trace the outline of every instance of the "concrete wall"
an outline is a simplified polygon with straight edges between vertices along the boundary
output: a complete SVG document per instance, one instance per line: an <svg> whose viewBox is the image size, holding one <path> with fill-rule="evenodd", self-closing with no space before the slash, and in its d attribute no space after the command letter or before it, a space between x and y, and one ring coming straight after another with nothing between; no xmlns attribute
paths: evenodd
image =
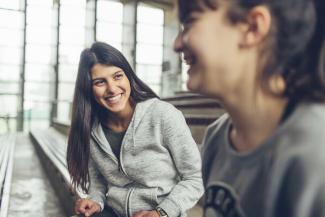
<svg viewBox="0 0 325 217"><path fill-rule="evenodd" d="M173 7L165 8L165 14L164 37L164 41L163 60L165 67L163 67L162 78L162 97L166 97L175 95L175 92L181 90L182 81L181 80L181 62L180 57L173 49L173 44L179 30L179 24L177 18L175 9Z"/></svg>

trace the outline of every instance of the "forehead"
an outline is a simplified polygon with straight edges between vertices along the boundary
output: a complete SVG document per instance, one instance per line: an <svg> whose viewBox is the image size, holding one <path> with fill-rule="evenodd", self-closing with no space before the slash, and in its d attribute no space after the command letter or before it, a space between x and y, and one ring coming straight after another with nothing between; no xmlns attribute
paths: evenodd
<svg viewBox="0 0 325 217"><path fill-rule="evenodd" d="M110 65L98 64L97 62L91 69L91 75L92 77L96 77L108 75L112 75L117 72L122 71L122 72L124 71L120 68L116 66Z"/></svg>

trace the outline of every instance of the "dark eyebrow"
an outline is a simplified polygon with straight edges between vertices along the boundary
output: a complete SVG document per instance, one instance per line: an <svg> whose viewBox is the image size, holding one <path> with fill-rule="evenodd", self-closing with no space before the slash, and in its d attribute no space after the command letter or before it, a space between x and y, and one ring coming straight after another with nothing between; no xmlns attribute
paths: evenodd
<svg viewBox="0 0 325 217"><path fill-rule="evenodd" d="M91 80L93 81L91 82L100 81L98 80L103 80L105 78L99 77Z"/></svg>
<svg viewBox="0 0 325 217"><path fill-rule="evenodd" d="M105 79L106 78L101 77L98 77L93 79L92 78L92 82ZM119 70L115 72L111 75L114 76L117 74L123 72L121 73L125 72L123 70Z"/></svg>
<svg viewBox="0 0 325 217"><path fill-rule="evenodd" d="M189 4L187 2L186 5L182 6L179 7L179 19L181 23L186 23L189 19L192 13L197 12L199 12L203 10L199 7L198 3L193 2Z"/></svg>
<svg viewBox="0 0 325 217"><path fill-rule="evenodd" d="M121 72L123 73L123 70L119 70L113 73L113 75L115 75Z"/></svg>

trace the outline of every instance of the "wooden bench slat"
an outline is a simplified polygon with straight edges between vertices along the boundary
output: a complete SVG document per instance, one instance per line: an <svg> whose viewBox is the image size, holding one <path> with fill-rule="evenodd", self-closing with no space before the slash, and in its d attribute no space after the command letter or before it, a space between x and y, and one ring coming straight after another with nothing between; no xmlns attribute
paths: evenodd
<svg viewBox="0 0 325 217"><path fill-rule="evenodd" d="M9 206L9 202L11 186L12 175L13 169L14 157L15 141L16 137L14 134L10 134L8 138L7 139L7 145L6 145L8 149L7 156L7 165L5 179L4 178L3 193L1 198L0 217L7 217L8 210Z"/></svg>
<svg viewBox="0 0 325 217"><path fill-rule="evenodd" d="M47 156L55 166L60 172L63 176L64 180L66 183L70 183L71 181L70 176L67 170L65 163L63 162L62 161L63 158L59 156L59 154L55 148L51 147L51 143L49 143L49 142L44 131L32 131L31 134L38 144L40 146Z"/></svg>
<svg viewBox="0 0 325 217"><path fill-rule="evenodd" d="M4 182L6 175L7 168L9 156L10 142L7 136L2 136L2 145L0 156L1 167L0 168L0 198L2 194L1 194Z"/></svg>

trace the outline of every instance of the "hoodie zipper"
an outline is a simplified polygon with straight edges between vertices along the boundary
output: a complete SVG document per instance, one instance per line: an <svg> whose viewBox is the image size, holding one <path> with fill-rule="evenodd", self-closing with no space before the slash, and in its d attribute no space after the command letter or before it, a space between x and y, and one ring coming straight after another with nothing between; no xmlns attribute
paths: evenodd
<svg viewBox="0 0 325 217"><path fill-rule="evenodd" d="M120 159L119 161L116 156L111 154L112 153L107 152L104 150L103 149L100 145L99 147L106 153L107 153L110 158L117 164L118 168L118 169L123 175L127 176L126 172L123 169L121 165ZM93 134L94 139L95 139L98 144L101 144L96 136L96 135ZM122 150L122 147L121 148Z"/></svg>
<svg viewBox="0 0 325 217"><path fill-rule="evenodd" d="M106 152L100 145L99 146L103 151L107 153L110 158L118 165L118 170L124 175L130 179L126 173L121 165L120 160L118 160L116 156L111 154L111 153ZM130 188L129 192L127 193L126 200L126 204L125 209L124 211L127 217L133 217L131 216L130 207L130 200L129 202L132 192L133 194L134 188ZM93 136L94 138L98 144L101 144L98 139L94 134ZM122 144L121 146L120 156L121 158ZM123 140L122 143L123 145Z"/></svg>
<svg viewBox="0 0 325 217"><path fill-rule="evenodd" d="M129 202L132 192L133 194L134 188L131 188L128 193L126 199L125 214L126 212L127 217L132 217L131 214L132 214L130 208L131 210L130 204L130 200Z"/></svg>

